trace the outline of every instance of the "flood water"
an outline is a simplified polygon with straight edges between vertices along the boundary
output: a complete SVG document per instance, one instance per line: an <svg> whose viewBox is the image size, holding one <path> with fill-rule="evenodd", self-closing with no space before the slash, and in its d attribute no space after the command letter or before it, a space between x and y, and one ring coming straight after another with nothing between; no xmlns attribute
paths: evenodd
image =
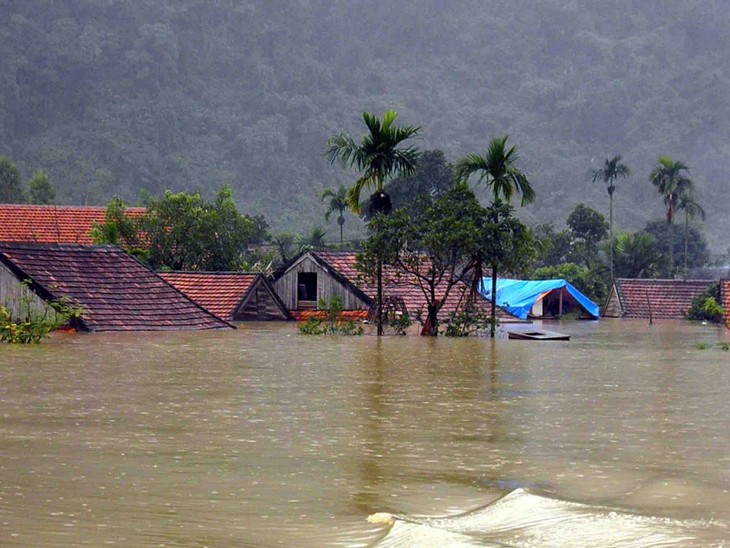
<svg viewBox="0 0 730 548"><path fill-rule="evenodd" d="M573 334L571 342L551 342L403 337L315 337L299 335L294 324L249 324L234 332L58 336L36 347L0 347L0 546L448 546L730 546L730 354L717 344L730 341L726 330L679 322L657 323L612 321L553 324L548 329Z"/></svg>

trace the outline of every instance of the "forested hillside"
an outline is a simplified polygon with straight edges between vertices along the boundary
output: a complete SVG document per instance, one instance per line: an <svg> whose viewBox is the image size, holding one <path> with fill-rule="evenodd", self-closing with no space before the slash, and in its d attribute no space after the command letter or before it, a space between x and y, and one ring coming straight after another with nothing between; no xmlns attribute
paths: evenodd
<svg viewBox="0 0 730 548"><path fill-rule="evenodd" d="M324 156L327 137L343 130L358 138L364 131L360 113L397 109L400 122L422 126L419 148L443 150L451 161L469 152L483 152L491 136L509 134L538 195L536 203L520 213L528 223L551 220L560 225L579 201L607 213L608 198L604 184L592 183L590 174L606 157L621 153L632 170L631 177L618 182L614 201L616 229L636 229L663 215L660 197L647 178L660 153L688 163L697 186L697 197L707 210L707 236L716 253L726 252L726 213L730 208L726 169L730 153L730 4L700 0L541 0L468 0L447 3L440 0L264 0L0 0L0 153L15 161L27 180L35 169L44 169L55 183L59 203L106 203L115 193L134 203L142 188L155 195L165 190L201 190L210 198L223 184L230 184L242 212L265 215L274 230L304 230L324 221L320 189L353 182L355 174L331 167ZM363 225L349 221L345 226L351 235ZM334 241L339 231L331 222L328 231Z"/></svg>

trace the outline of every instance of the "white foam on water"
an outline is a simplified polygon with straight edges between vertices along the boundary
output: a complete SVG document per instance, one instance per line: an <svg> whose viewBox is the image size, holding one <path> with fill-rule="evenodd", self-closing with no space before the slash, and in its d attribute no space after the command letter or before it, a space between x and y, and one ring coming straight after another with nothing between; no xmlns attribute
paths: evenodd
<svg viewBox="0 0 730 548"><path fill-rule="evenodd" d="M644 516L611 509L559 500L530 493L523 489L517 489L492 504L461 515L446 518L416 519L393 516L391 529L377 545L385 547L476 546L505 546L531 548L554 547L572 548L599 547L632 548L694 547L725 547L725 541L707 542L707 528L718 528L717 539L723 538L719 531L727 532L722 524L700 521L683 521Z"/></svg>

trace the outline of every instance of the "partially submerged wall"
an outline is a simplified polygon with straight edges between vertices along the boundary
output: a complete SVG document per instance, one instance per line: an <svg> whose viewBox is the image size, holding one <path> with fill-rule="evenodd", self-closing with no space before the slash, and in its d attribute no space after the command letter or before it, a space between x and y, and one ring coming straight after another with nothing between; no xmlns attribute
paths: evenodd
<svg viewBox="0 0 730 548"><path fill-rule="evenodd" d="M0 264L0 305L8 308L12 317L16 319L28 316L29 312L36 313L55 313L44 301L28 288L4 265Z"/></svg>

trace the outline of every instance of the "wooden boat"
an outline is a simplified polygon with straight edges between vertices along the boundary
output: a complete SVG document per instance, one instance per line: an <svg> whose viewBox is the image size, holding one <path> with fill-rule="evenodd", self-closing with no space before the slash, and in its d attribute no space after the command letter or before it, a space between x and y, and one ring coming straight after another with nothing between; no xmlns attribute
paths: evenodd
<svg viewBox="0 0 730 548"><path fill-rule="evenodd" d="M508 331L508 339L531 340L565 341L570 340L570 335L569 335L548 331Z"/></svg>

